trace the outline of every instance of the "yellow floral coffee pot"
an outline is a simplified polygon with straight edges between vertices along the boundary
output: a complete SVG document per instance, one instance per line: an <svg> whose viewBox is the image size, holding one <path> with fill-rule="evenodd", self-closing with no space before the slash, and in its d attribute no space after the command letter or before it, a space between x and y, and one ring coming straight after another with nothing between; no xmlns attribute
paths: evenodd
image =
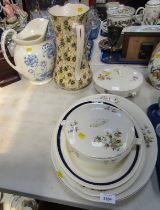
<svg viewBox="0 0 160 210"><path fill-rule="evenodd" d="M71 4L69 3L64 6L57 5L50 8L48 12L49 12L53 25L56 38L56 57L54 73L54 79L57 84L62 88L68 90L77 90L82 88L86 86L90 83L92 78L92 74L89 65L86 54L85 35L85 27L87 15L87 11L89 10L89 7L83 4Z"/></svg>

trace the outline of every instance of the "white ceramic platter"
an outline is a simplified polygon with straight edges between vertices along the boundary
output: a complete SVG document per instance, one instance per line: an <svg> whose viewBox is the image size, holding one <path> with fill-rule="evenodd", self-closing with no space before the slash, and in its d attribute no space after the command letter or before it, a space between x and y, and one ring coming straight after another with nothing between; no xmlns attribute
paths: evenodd
<svg viewBox="0 0 160 210"><path fill-rule="evenodd" d="M121 97L107 94L100 94L98 95L94 95L81 100L78 102L74 104L74 106L79 103L84 102L90 100L97 102L95 101L102 101L117 104L121 107L129 112L134 117L141 128L143 133L145 142L147 146L146 149L146 154L147 152L144 168L141 173L141 176L137 179L136 180L134 184L132 185L125 191L121 194L121 198L119 195L118 201L126 198L134 194L144 186L149 179L154 169L157 157L157 141L154 129L148 118L144 112L136 105L128 100L125 99ZM53 162L54 162L54 154L55 156L53 149L56 148L56 140L57 134L55 131L52 141L52 146L51 150ZM82 197L89 200L94 200L92 197L84 195L78 191L75 191L75 189L72 189L73 191ZM72 187L70 186L67 181L65 184L70 188ZM63 175L59 174L58 173L58 177L63 177ZM59 124L62 120L61 118Z"/></svg>
<svg viewBox="0 0 160 210"><path fill-rule="evenodd" d="M118 95L123 97L127 97L136 95L140 88L143 82L143 75L139 72L133 68L129 67L115 67L113 68L107 69L99 71L96 72L93 77L95 87L98 92L103 93L110 93Z"/></svg>
<svg viewBox="0 0 160 210"><path fill-rule="evenodd" d="M134 126L132 122L126 114L121 110L111 104L105 103L96 103L88 101L89 102L82 103L72 108L66 115L68 117L64 117L63 123L67 141L73 150L80 154L84 155L86 157L98 160L116 160L120 161L124 156L128 154L134 142L135 132Z"/></svg>

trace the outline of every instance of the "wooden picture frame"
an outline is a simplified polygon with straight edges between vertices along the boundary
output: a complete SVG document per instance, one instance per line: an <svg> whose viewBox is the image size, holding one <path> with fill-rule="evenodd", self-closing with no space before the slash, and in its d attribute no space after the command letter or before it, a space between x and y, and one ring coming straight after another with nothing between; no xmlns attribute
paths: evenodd
<svg viewBox="0 0 160 210"><path fill-rule="evenodd" d="M160 41L160 33L158 32L125 32L123 36L122 47L122 52L121 57L123 60L130 61L149 61L151 55L153 51L156 46Z"/></svg>

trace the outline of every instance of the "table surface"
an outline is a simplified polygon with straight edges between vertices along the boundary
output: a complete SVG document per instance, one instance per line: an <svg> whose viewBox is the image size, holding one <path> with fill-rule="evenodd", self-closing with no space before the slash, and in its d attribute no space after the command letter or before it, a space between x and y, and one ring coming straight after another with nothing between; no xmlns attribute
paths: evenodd
<svg viewBox="0 0 160 210"><path fill-rule="evenodd" d="M111 206L101 203L96 203L84 200L73 193L60 183L56 176L51 159L50 151L51 149L51 140L57 121L65 110L78 99L97 93L92 83L87 87L78 91L66 91L59 88L53 81L45 85L39 86L35 86L23 79L22 80L4 88L0 89L0 190L6 192L14 193L48 201L90 209L108 209L129 210L133 209L140 210L152 210L150 209L158 210L160 202L160 192L158 188L156 173L154 172L150 180L142 190L133 197L115 205L116 206ZM145 111L150 104L155 103L160 95L160 92L152 87L147 80L146 72L147 73L146 67L141 66L132 66L135 68L144 73L145 80L139 94L130 100L131 100L137 104ZM93 72L106 68L113 66L111 65L102 64L99 60L98 53L95 52L90 63ZM98 52L97 43L95 43L94 50Z"/></svg>

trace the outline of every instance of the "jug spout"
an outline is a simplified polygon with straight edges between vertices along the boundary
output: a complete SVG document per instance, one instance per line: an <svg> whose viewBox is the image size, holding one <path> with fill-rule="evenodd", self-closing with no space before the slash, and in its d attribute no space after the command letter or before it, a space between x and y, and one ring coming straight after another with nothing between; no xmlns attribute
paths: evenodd
<svg viewBox="0 0 160 210"><path fill-rule="evenodd" d="M38 18L31 20L21 32L16 35L18 36L13 36L13 40L17 43L16 44L28 46L26 45L32 45L40 43L43 41L46 34L49 21L50 20L48 20L44 18Z"/></svg>

